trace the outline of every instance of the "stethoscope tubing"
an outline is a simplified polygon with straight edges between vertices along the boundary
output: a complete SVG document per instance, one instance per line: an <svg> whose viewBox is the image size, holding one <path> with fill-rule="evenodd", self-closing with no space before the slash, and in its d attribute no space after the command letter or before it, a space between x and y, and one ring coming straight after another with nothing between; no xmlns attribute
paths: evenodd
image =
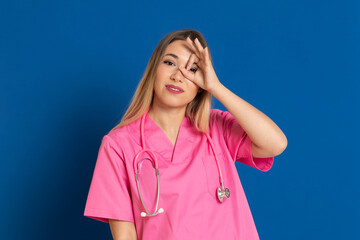
<svg viewBox="0 0 360 240"><path fill-rule="evenodd" d="M159 176L158 161L155 155L152 150L146 147L145 141L144 128L144 124L145 118L150 108L149 107L142 116L140 126L142 149L141 151L136 154L133 164L134 169L136 178L138 193L139 191L139 196L143 205L145 209L146 213L142 212L141 215L142 217L149 216L153 216L164 211L161 207L158 211L159 196L160 192L160 185ZM157 178L157 197L155 211L151 214L146 207L142 197L139 184L137 160L139 156L144 153L148 153L150 156L155 166L155 170ZM219 186L217 191L219 199L222 203L224 196L229 197L230 194L228 189L224 187L224 183L222 173L216 151L213 143L208 133L205 133L206 137L210 144L216 161L220 179L222 191Z"/></svg>
<svg viewBox="0 0 360 240"><path fill-rule="evenodd" d="M219 163L218 159L217 155L218 156L213 143L208 133L205 133L206 136L211 146L212 150L214 154L217 165L217 166L219 173L221 183L222 187L222 190L224 190L224 183L221 169Z"/></svg>

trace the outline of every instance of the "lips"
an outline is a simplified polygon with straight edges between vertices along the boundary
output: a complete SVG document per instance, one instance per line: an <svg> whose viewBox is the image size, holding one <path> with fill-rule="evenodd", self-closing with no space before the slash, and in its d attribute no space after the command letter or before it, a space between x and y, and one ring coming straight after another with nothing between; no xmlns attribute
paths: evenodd
<svg viewBox="0 0 360 240"><path fill-rule="evenodd" d="M179 92L183 92L185 91L181 88L177 86L173 85L166 85L166 87L175 89L179 91Z"/></svg>

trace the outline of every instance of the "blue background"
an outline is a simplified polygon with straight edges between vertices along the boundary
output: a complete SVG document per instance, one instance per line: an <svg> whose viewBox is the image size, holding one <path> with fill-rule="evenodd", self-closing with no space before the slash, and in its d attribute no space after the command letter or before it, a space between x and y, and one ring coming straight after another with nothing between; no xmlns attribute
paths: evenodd
<svg viewBox="0 0 360 240"><path fill-rule="evenodd" d="M0 175L1 190L0 239L112 239L109 225L84 217L83 213L101 139L121 118L144 71L151 54L158 43L169 32L184 28L196 29L203 33L208 42L217 75L225 86L271 118L287 136L288 148L276 158L273 167L269 172L264 173L240 163L236 164L261 239L359 239L359 212L360 178L358 172L360 157L355 151L359 144L359 108L360 30L360 1L309 0L297 1L282 0L232 1L166 1L162 2L136 1L132 2L80 0L47 1L3 0L0 4L0 103L1 116ZM214 108L226 109L214 99Z"/></svg>

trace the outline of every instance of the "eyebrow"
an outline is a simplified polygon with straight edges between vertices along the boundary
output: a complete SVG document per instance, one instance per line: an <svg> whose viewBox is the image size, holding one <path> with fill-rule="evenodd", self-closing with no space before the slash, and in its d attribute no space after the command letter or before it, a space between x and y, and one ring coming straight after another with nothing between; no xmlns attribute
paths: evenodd
<svg viewBox="0 0 360 240"><path fill-rule="evenodd" d="M178 56L172 53L168 53L164 55L164 57L169 55L170 56L175 57L173 58L178 59ZM197 65L197 64L195 61L193 64Z"/></svg>
<svg viewBox="0 0 360 240"><path fill-rule="evenodd" d="M166 56L168 55L174 57L176 59L178 59L178 56L172 53L168 53L168 54L163 55Z"/></svg>

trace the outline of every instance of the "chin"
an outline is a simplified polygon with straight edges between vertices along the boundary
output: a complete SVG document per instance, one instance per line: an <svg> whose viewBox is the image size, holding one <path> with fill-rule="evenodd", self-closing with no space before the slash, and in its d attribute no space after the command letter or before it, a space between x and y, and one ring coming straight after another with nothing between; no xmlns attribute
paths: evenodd
<svg viewBox="0 0 360 240"><path fill-rule="evenodd" d="M170 97L166 97L168 98L164 98L158 99L160 98L154 99L153 103L158 104L164 107L175 108L186 108L186 106L194 99L188 99L188 101L185 101L185 99L181 99L177 97L176 98Z"/></svg>
<svg viewBox="0 0 360 240"><path fill-rule="evenodd" d="M165 104L163 101L161 105L168 108L186 108L186 107L188 103L180 102L171 102L167 101Z"/></svg>

